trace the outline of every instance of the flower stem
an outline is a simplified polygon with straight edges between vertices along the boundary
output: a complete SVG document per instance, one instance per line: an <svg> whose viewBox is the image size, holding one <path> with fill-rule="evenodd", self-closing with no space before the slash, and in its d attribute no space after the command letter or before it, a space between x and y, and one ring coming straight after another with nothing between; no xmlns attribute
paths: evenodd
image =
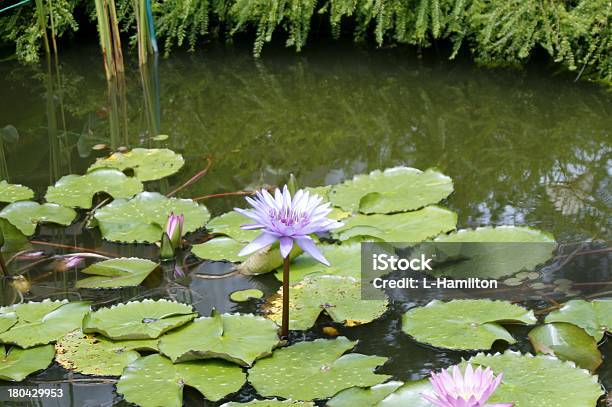
<svg viewBox="0 0 612 407"><path fill-rule="evenodd" d="M287 338L289 329L289 281L290 257L288 256L284 258L283 271L283 298L282 317L281 338Z"/></svg>

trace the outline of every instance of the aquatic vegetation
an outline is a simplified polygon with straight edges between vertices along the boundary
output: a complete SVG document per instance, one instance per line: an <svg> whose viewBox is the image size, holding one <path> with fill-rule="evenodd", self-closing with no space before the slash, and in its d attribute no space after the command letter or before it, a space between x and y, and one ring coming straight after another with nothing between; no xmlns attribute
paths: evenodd
<svg viewBox="0 0 612 407"><path fill-rule="evenodd" d="M14 346L10 347L0 346L0 380L17 381L21 381L30 374L46 368L52 363L54 355L54 350L52 345L44 345L28 348L30 349L22 349Z"/></svg>
<svg viewBox="0 0 612 407"><path fill-rule="evenodd" d="M261 290L255 289L247 289L235 291L230 294L230 299L235 302L243 302L248 301L252 299L258 299L263 298L264 294Z"/></svg>
<svg viewBox="0 0 612 407"><path fill-rule="evenodd" d="M329 407L352 407L358 405L378 406L381 401L394 392L401 386L403 385L403 382L392 380L366 388L357 387L353 387L343 390L330 399L325 405ZM403 405L407 405L414 406L407 403Z"/></svg>
<svg viewBox="0 0 612 407"><path fill-rule="evenodd" d="M52 203L47 203L41 204L31 201L20 201L9 204L0 211L0 218L4 218L13 225L26 236L30 236L35 233L37 225L45 222L54 223L66 226L71 224L74 219L76 218L77 214L73 209Z"/></svg>
<svg viewBox="0 0 612 407"><path fill-rule="evenodd" d="M245 246L245 244L237 241L229 237L217 237L203 243L193 245L191 251L194 255L202 259L206 259L214 261L221 261L240 262L244 260L244 256L239 256L238 254Z"/></svg>
<svg viewBox="0 0 612 407"><path fill-rule="evenodd" d="M414 337L418 341L438 347L452 349L467 349L474 350L489 349L496 340L503 340L509 343L517 342L502 326L502 324L535 324L537 320L532 311L506 301L494 301L482 299L480 300L456 300L445 302L434 300L425 306L412 308L403 315L402 322L402 331Z"/></svg>
<svg viewBox="0 0 612 407"><path fill-rule="evenodd" d="M89 167L88 172L100 168L114 168L121 171L131 171L137 179L143 182L157 180L170 176L178 172L184 166L184 160L182 155L166 148L156 149L135 148L127 152L116 152L107 157L101 158Z"/></svg>
<svg viewBox="0 0 612 407"><path fill-rule="evenodd" d="M434 395L423 394L423 397L437 406L442 407L453 407L459 405L463 405L467 407L483 407L486 405L493 407L513 407L513 403L489 404L485 404L499 385L503 377L503 372L495 376L490 368L484 369L480 366L475 369L468 363L463 374L458 366L453 366L451 376L450 369L444 369L440 372L431 374L430 382L434 388Z"/></svg>
<svg viewBox="0 0 612 407"><path fill-rule="evenodd" d="M92 264L80 272L94 276L82 279L76 282L76 288L113 288L133 286L137 286L151 273L158 267L158 264L150 260L137 258L117 258L102 261Z"/></svg>
<svg viewBox="0 0 612 407"><path fill-rule="evenodd" d="M545 319L545 323L560 322L568 322L584 329L590 335L598 341L602 340L607 332L612 332L612 300L608 299L602 299L593 301L577 300L572 300L567 302L559 310L551 312Z"/></svg>
<svg viewBox="0 0 612 407"><path fill-rule="evenodd" d="M166 226L161 239L160 256L163 259L167 259L174 258L177 251L182 248L183 240L184 215L175 215L172 211L167 219Z"/></svg>
<svg viewBox="0 0 612 407"><path fill-rule="evenodd" d="M17 184L9 184L7 181L3 180L0 183L0 202L12 203L18 201L29 200L33 198L34 192L29 188L25 186Z"/></svg>

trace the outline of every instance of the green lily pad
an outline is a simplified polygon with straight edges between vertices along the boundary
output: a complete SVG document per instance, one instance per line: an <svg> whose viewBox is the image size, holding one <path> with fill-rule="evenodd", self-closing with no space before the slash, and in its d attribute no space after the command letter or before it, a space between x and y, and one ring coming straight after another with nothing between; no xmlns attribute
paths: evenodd
<svg viewBox="0 0 612 407"><path fill-rule="evenodd" d="M48 188L45 197L47 201L70 207L82 208L87 209L92 207L94 195L98 193L103 192L109 195L115 199L125 198L129 198L143 191L143 185L138 179L127 176L120 171L112 169L101 169L82 175L68 175L61 178L54 185Z"/></svg>
<svg viewBox="0 0 612 407"><path fill-rule="evenodd" d="M24 235L29 236L35 233L37 225L44 222L60 224L65 226L70 225L77 215L73 209L50 203L41 204L31 201L18 201L10 204L0 211L0 217L5 219L21 231Z"/></svg>
<svg viewBox="0 0 612 407"><path fill-rule="evenodd" d="M5 347L0 347L4 351L0 355L0 380L17 381L21 381L34 372L47 368L52 362L54 355L54 349L52 345L44 345L25 349L21 349L17 347L11 347L5 354Z"/></svg>
<svg viewBox="0 0 612 407"><path fill-rule="evenodd" d="M307 402L287 400L270 399L268 400L253 400L249 402L245 403L231 402L225 403L220 407L236 407L247 406L270 407L296 406L305 407L313 407L316 405L311 402Z"/></svg>
<svg viewBox="0 0 612 407"><path fill-rule="evenodd" d="M468 362L485 367L490 367L496 375L503 372L503 381L488 401L489 404L514 402L514 407L553 406L594 407L598 399L603 392L596 376L592 376L585 370L578 368L571 362L563 361L547 355L533 356L529 354L523 355L509 350L502 354L488 355L481 353L471 358Z"/></svg>
<svg viewBox="0 0 612 407"><path fill-rule="evenodd" d="M330 200L334 205L349 211L357 211L368 214L377 213L389 213L410 211L422 208L428 205L437 203L448 196L453 190L453 184L451 178L437 171L429 169L424 172L417 169L406 167L396 167L382 171L376 170L366 175L357 175L353 179L332 187L328 194Z"/></svg>
<svg viewBox="0 0 612 407"><path fill-rule="evenodd" d="M235 291L230 294L230 300L237 302L245 302L251 299L257 299L262 298L264 294L261 290L257 289L246 289L244 290L239 290Z"/></svg>
<svg viewBox="0 0 612 407"><path fill-rule="evenodd" d="M267 273L277 269L283 265L283 257L281 256L279 244L280 243L276 242L271 245L260 250L250 255L234 268L242 275L258 275ZM303 252L299 245L294 244L289 256L290 259L294 259Z"/></svg>
<svg viewBox="0 0 612 407"><path fill-rule="evenodd" d="M249 372L249 381L260 394L265 397L275 396L295 400L302 400L307 401L330 397L345 389L352 387L370 387L386 380L391 376L374 374L374 369L386 362L387 358L375 356L368 356L354 353L342 355L347 351L353 348L357 342L351 341L344 337L339 337L333 340L319 339L309 342L301 342L294 345L276 350L270 357L258 361Z"/></svg>
<svg viewBox="0 0 612 407"><path fill-rule="evenodd" d="M598 341L604 338L605 332L612 332L612 299L588 301L582 300L572 300L567 302L562 308L557 311L551 312L545 319L545 323L556 322L568 322L584 329L590 335Z"/></svg>
<svg viewBox="0 0 612 407"><path fill-rule="evenodd" d="M305 330L313 326L319 315L323 310L333 321L350 326L354 326L368 323L380 317L387 310L388 300L361 300L361 284L359 280L349 277L326 275L321 276L307 277L300 282L291 286L289 292L289 315L290 319L289 328L296 330ZM282 287L277 294L269 299L265 306L266 316L280 324L282 313Z"/></svg>
<svg viewBox="0 0 612 407"><path fill-rule="evenodd" d="M403 382L395 381L390 381L388 382L375 385L369 388L353 387L343 390L332 398L326 405L328 407L343 407L366 406L374 406L390 394L395 391L398 387L402 386ZM412 406L412 404L404 404L408 405Z"/></svg>
<svg viewBox="0 0 612 407"><path fill-rule="evenodd" d="M34 195L33 191L29 188L25 186L17 184L9 184L7 181L3 180L0 183L0 202L5 202L10 203L18 201L27 200L31 199Z"/></svg>
<svg viewBox="0 0 612 407"><path fill-rule="evenodd" d="M144 192L129 200L117 200L97 211L94 216L96 220L104 238L110 241L148 243L155 242L160 240L170 213L183 214L185 218L183 229L184 233L192 232L203 226L209 217L207 208L189 199L168 198L158 193L150 192Z"/></svg>
<svg viewBox="0 0 612 407"><path fill-rule="evenodd" d="M428 379L418 380L420 381L408 382L390 394L374 406L379 407L404 407L408 406L413 407L436 407L421 396L424 394L433 394L433 388Z"/></svg>
<svg viewBox="0 0 612 407"><path fill-rule="evenodd" d="M559 322L538 326L529 332L529 338L536 352L552 355L562 360L570 360L576 363L580 367L587 369L593 372L602 364L602 356L593 337L588 334L581 328L569 323Z"/></svg>
<svg viewBox="0 0 612 407"><path fill-rule="evenodd" d="M99 262L89 266L82 271L82 273L95 275L95 277L90 277L77 281L76 288L112 288L132 286L137 286L153 271L158 267L158 264L149 260L137 258L117 258Z"/></svg>
<svg viewBox="0 0 612 407"><path fill-rule="evenodd" d="M157 340L144 340L112 341L100 336L84 334L80 329L67 334L55 344L56 354L56 361L63 367L83 374L103 376L117 376L121 375L125 367L140 357L136 349L151 350L157 350Z"/></svg>
<svg viewBox="0 0 612 407"><path fill-rule="evenodd" d="M374 238L374 240L380 240L390 242L420 242L455 229L457 221L457 214L445 208L435 206L429 206L417 211L387 215L380 214L370 215L357 214L343 221L345 225L337 229L332 233L333 237L342 241L361 236Z"/></svg>
<svg viewBox="0 0 612 407"><path fill-rule="evenodd" d="M83 332L88 333L98 332L113 340L155 339L166 332L183 325L194 319L196 315L190 305L161 299L157 301L146 299L142 301L136 301L100 309L87 315L83 322Z"/></svg>
<svg viewBox="0 0 612 407"><path fill-rule="evenodd" d="M220 358L245 366L251 365L255 360L270 354L279 341L277 334L278 327L273 322L261 317L251 315L229 314L223 314L213 311L212 316L199 318L187 326L162 337L159 344L160 352L169 357L174 363L197 359Z"/></svg>
<svg viewBox="0 0 612 407"><path fill-rule="evenodd" d="M3 306L0 310L0 333L1 333L6 331L18 322L18 318L16 312L6 310Z"/></svg>
<svg viewBox="0 0 612 407"><path fill-rule="evenodd" d="M136 148L127 152L117 152L105 158L99 159L89 167L88 172L100 168L113 168L121 171L132 170L136 178L143 182L161 179L174 174L179 171L184 164L184 160L182 156L168 149L152 149Z"/></svg>
<svg viewBox="0 0 612 407"><path fill-rule="evenodd" d="M222 261L239 262L244 260L244 257L238 256L238 254L245 246L245 244L228 237L217 237L200 244L193 245L191 250L193 254L202 259L217 261Z"/></svg>
<svg viewBox="0 0 612 407"><path fill-rule="evenodd" d="M484 227L468 230L459 230L458 232L436 238L435 242L440 244L435 246L452 262L436 265L431 273L438 276L443 275L458 278L478 277L483 278L499 278L517 273L523 270L531 270L550 259L556 246L554 238L548 233L538 230L525 227L505 226L497 227ZM446 243L462 243L450 245Z"/></svg>
<svg viewBox="0 0 612 407"><path fill-rule="evenodd" d="M473 350L488 349L498 340L503 340L509 343L515 343L515 340L506 329L500 325L504 323L535 324L537 320L532 311L505 301L494 301L483 299L481 300L455 300L448 302L435 300L423 307L416 307L411 309L404 314L402 320L402 330L416 340L439 348Z"/></svg>
<svg viewBox="0 0 612 407"><path fill-rule="evenodd" d="M319 275L335 275L352 277L356 279L360 278L361 268L361 245L358 243L346 243L341 245L331 244L322 244L318 246L322 253L330 263L330 266L323 265L310 256L299 256L292 262L290 270L290 281L293 283L303 280L305 277ZM282 282L283 276L283 271L278 269L274 276Z"/></svg>
<svg viewBox="0 0 612 407"><path fill-rule="evenodd" d="M0 218L0 231L4 239L4 243L1 247L1 251L10 255L22 250L29 244L28 238L18 229L8 221L6 219Z"/></svg>
<svg viewBox="0 0 612 407"><path fill-rule="evenodd" d="M230 394L238 391L244 384L246 380L246 375L241 368L225 361L213 360L187 362L174 364L167 358L158 354L155 354L138 359L125 368L117 384L117 392L123 395L126 401L136 404L142 407L179 407L183 406L182 395L182 390L185 385L195 388L209 400L216 401Z"/></svg>
<svg viewBox="0 0 612 407"><path fill-rule="evenodd" d="M84 316L90 311L89 302L74 302L45 300L41 302L31 302L3 308L0 312L17 314L18 321L8 330L0 334L0 342L14 344L24 348L29 348L37 345L41 345L56 341L67 333L81 327Z"/></svg>
<svg viewBox="0 0 612 407"><path fill-rule="evenodd" d="M239 242L248 243L258 236L261 232L258 230L244 230L239 227L252 222L248 218L234 211L230 211L212 219L207 223L206 228L212 233L218 233L223 234Z"/></svg>

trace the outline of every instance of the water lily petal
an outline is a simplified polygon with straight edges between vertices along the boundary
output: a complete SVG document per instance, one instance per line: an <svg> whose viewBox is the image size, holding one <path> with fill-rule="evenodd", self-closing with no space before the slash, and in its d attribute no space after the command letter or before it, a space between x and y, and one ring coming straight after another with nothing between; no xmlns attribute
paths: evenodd
<svg viewBox="0 0 612 407"><path fill-rule="evenodd" d="M269 246L279 239L275 236L269 233L262 233L250 243L241 250L238 254L240 256L244 256L255 252L265 247Z"/></svg>
<svg viewBox="0 0 612 407"><path fill-rule="evenodd" d="M280 248L281 254L283 258L287 258L293 247L293 239L285 236L280 238Z"/></svg>
<svg viewBox="0 0 612 407"><path fill-rule="evenodd" d="M325 258L309 236L300 237L295 239L297 243L303 250L315 259L326 266L330 265L329 261Z"/></svg>

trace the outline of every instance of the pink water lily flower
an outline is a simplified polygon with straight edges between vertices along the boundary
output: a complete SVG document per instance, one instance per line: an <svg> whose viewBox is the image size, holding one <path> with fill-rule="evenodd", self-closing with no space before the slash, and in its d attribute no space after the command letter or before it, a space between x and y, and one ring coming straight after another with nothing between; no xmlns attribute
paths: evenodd
<svg viewBox="0 0 612 407"><path fill-rule="evenodd" d="M176 215L172 212L168 217L165 233L166 233L174 249L180 247L183 233L184 217L183 215Z"/></svg>
<svg viewBox="0 0 612 407"><path fill-rule="evenodd" d="M483 370L480 365L475 371L469 363L463 376L459 367L454 365L450 374L451 368L444 369L439 373L432 373L430 379L433 389L433 395L422 394L422 397L438 407L513 407L514 403L486 404L486 403L502 381L503 375L501 372L496 378L490 367Z"/></svg>
<svg viewBox="0 0 612 407"><path fill-rule="evenodd" d="M243 249L238 255L242 256L250 254L279 241L282 258L287 258L293 247L295 241L304 251L323 264L330 265L327 260L316 246L310 235L314 233L323 233L343 225L339 222L326 217L332 210L329 203L322 204L323 199L319 196L300 189L292 197L286 184L282 191L277 188L273 196L266 190L259 191L254 198L246 197L246 201L253 207L247 210L234 208L238 212L254 221L253 223L241 226L247 230L256 230L261 229L262 233Z"/></svg>

